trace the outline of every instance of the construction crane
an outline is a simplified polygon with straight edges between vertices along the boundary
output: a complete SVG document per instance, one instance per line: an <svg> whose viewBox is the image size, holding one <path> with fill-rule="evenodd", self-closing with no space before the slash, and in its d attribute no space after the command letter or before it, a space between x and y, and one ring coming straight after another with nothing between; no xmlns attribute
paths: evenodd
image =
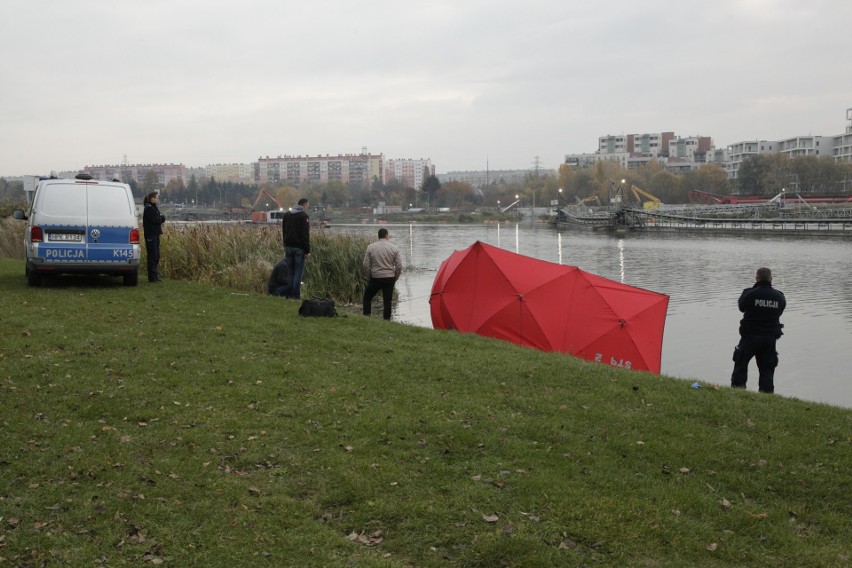
<svg viewBox="0 0 852 568"><path fill-rule="evenodd" d="M265 189L261 189L251 209L251 222L256 223L269 223L276 222L280 219L284 212L284 209L279 201ZM279 208L275 211L256 211L258 205L264 195L275 204Z"/></svg>
<svg viewBox="0 0 852 568"><path fill-rule="evenodd" d="M655 209L659 209L661 202L659 198L649 193L634 185L631 185L631 191L639 203L642 204L643 208L647 210ZM647 199L647 201L643 201L643 197Z"/></svg>
<svg viewBox="0 0 852 568"><path fill-rule="evenodd" d="M602 204L599 197L596 195L592 195L581 199L581 198L575 196L578 205L590 205L601 206Z"/></svg>

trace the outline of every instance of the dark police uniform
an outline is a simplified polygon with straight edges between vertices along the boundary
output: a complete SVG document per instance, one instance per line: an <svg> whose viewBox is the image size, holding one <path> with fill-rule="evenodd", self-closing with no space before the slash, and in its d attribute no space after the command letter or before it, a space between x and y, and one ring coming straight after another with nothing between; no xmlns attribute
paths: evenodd
<svg viewBox="0 0 852 568"><path fill-rule="evenodd" d="M165 217L160 212L157 205L146 201L143 212L143 228L146 247L148 280L150 282L159 282L158 270L158 266L160 258L160 236L163 232L162 225L165 221Z"/></svg>
<svg viewBox="0 0 852 568"><path fill-rule="evenodd" d="M745 388L749 363L754 356L759 370L759 391L769 393L774 392L774 371L778 364L778 355L776 349L776 341L782 334L783 325L779 320L786 306L786 300L783 293L773 288L770 281L757 281L753 287L744 289L738 301L739 310L744 313L739 329L741 339L733 354L734 368L731 379L731 386L737 388Z"/></svg>

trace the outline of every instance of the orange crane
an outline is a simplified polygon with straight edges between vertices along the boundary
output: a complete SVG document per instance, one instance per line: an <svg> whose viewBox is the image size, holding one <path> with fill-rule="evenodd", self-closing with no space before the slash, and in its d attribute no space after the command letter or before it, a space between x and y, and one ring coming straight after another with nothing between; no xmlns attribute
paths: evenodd
<svg viewBox="0 0 852 568"><path fill-rule="evenodd" d="M261 189L251 209L251 222L256 223L267 223L276 222L280 219L284 212L284 209L279 201L270 193L266 189ZM256 211L258 205L264 195L276 205L278 209L275 211Z"/></svg>

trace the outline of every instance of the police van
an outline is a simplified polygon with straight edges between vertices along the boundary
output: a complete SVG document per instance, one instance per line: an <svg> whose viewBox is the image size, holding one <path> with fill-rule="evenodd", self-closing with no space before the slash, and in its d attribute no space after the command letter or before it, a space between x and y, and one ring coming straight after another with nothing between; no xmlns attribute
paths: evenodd
<svg viewBox="0 0 852 568"><path fill-rule="evenodd" d="M54 178L41 180L36 187L28 215L21 209L13 210L13 218L28 221L24 237L27 282L32 286L40 286L43 277L64 274L104 274L122 277L124 286L137 286L140 257L140 234L135 202L129 185L117 182L96 180L87 174L79 174L73 179L60 179Z"/></svg>

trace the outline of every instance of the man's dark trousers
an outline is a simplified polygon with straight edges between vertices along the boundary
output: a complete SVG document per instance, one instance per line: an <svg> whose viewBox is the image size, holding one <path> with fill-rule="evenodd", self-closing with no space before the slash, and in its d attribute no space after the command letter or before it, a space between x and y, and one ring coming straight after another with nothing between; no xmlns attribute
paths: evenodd
<svg viewBox="0 0 852 568"><path fill-rule="evenodd" d="M370 315L372 301L375 295L381 290L383 295L383 319L387 320L391 319L393 291L396 279L392 277L382 278L372 278L371 276L366 287L363 299L363 315Z"/></svg>
<svg viewBox="0 0 852 568"><path fill-rule="evenodd" d="M743 336L735 349L733 359L735 363L730 385L735 388L745 388L747 380L748 365L753 357L755 357L759 372L759 392L774 393L774 371L778 364L778 355L776 349L776 338L772 336Z"/></svg>

